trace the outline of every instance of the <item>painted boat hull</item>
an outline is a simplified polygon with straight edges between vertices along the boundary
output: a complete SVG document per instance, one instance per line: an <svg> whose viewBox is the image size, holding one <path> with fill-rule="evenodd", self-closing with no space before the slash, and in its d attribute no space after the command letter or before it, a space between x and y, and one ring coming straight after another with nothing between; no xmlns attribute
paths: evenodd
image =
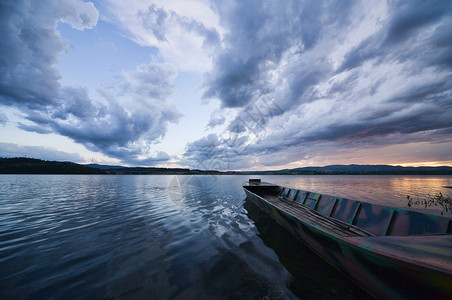
<svg viewBox="0 0 452 300"><path fill-rule="evenodd" d="M244 188L247 196L252 202L268 214L327 262L347 276L372 296L383 299L452 299L452 262L450 258L452 254L452 239L450 235L412 236L395 237L391 236L351 237L338 236L316 227L279 208L259 195ZM418 263L410 257L423 254L422 247L432 249L440 253L431 259L440 259L439 267L431 268L431 266ZM447 264L442 268L440 267L443 263Z"/></svg>

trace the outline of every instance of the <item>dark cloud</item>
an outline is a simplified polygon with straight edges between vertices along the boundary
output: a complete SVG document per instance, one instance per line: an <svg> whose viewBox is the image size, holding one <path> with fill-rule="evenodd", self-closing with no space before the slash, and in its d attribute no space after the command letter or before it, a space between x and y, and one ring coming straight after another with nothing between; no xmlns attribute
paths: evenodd
<svg viewBox="0 0 452 300"><path fill-rule="evenodd" d="M225 116L224 116L219 113L215 114L212 114L212 115L209 121L208 126L209 127L215 127L224 124L226 120Z"/></svg>
<svg viewBox="0 0 452 300"><path fill-rule="evenodd" d="M415 61L418 66L424 68L431 66L450 68L450 60L452 33L448 29L452 24L452 3L449 1L435 1L431 2L421 1L406 1L404 2L389 2L389 19L378 32L370 36L352 50L347 53L341 67L337 70L340 72L358 67L369 61L376 60L375 63L381 63L391 61L401 63ZM415 73L419 70L414 69Z"/></svg>
<svg viewBox="0 0 452 300"><path fill-rule="evenodd" d="M18 128L39 133L58 133L69 138L93 151L99 151L111 157L118 158L127 163L154 163L169 160L168 154L162 152L152 156L151 145L159 142L166 132L168 122L176 122L180 116L176 106L169 98L174 91L174 81L177 75L177 69L166 63L149 63L138 66L136 70L123 73L117 86L109 91L99 89L100 99L92 99L84 87L68 86L61 86L59 82L60 76L55 67L60 53L68 48L68 43L61 38L56 28L57 22L64 22L79 30L90 29L97 24L98 13L93 4L69 0L63 1L34 1L30 3L22 1L1 1L0 11L2 15L0 25L3 41L0 47L0 104L18 108L30 123L19 123Z"/></svg>
<svg viewBox="0 0 452 300"><path fill-rule="evenodd" d="M218 33L215 29L206 27L204 24L193 19L183 16L178 15L172 12L176 22L185 29L191 32L196 33L204 38L203 46L207 48L218 46L220 42L220 38Z"/></svg>
<svg viewBox="0 0 452 300"><path fill-rule="evenodd" d="M445 15L450 14L452 6L450 1L437 0L431 1L426 1L418 0L416 1L390 2L389 10L394 14L388 25L388 33L384 43L392 44L393 43L400 43L405 41L413 36L416 36L419 31L431 24L438 22Z"/></svg>
<svg viewBox="0 0 452 300"><path fill-rule="evenodd" d="M67 0L63 1L7 1L0 2L0 30L2 38L0 49L0 103L6 105L20 106L35 109L56 104L60 86L58 81L61 77L54 66L58 61L58 56L61 51L67 49L68 45L66 41L62 40L55 27L58 22L65 22L78 29L91 28L97 23L98 13L93 4Z"/></svg>
<svg viewBox="0 0 452 300"><path fill-rule="evenodd" d="M43 126L32 124L34 125L26 124L19 122L17 126L19 128L26 131L35 132L41 134L48 134L53 133L53 130L51 129L47 126Z"/></svg>
<svg viewBox="0 0 452 300"><path fill-rule="evenodd" d="M213 158L218 156L221 152L219 148L222 146L220 140L216 134L209 134L209 135L187 145L186 156L200 157L202 159L208 159Z"/></svg>
<svg viewBox="0 0 452 300"><path fill-rule="evenodd" d="M105 117L105 111L104 107L95 107L89 97L87 92L84 88L80 87L61 87L58 99L59 105L55 107L52 117L63 120L67 120L71 116L81 119L86 119L90 117Z"/></svg>
<svg viewBox="0 0 452 300"><path fill-rule="evenodd" d="M373 59L386 53L386 51L382 51L383 49L378 50L381 46L383 37L380 33L371 36L360 43L361 44L350 51L346 53L345 58L341 65L338 69L338 73L339 73L356 68L360 66L365 62L369 60Z"/></svg>
<svg viewBox="0 0 452 300"><path fill-rule="evenodd" d="M407 143L443 143L451 139L452 123L452 30L452 1L426 1L388 1L382 14L373 18L366 1L333 4L320 1L301 1L274 3L248 1L219 6L223 22L228 30L222 48L214 59L214 69L206 75L204 97L219 99L223 107L253 107L253 100L263 94L270 98L283 111L272 115L260 126L235 118L218 137L218 144L212 144L209 156L202 155L198 142L205 145L214 138L210 136L188 145L186 155L192 159L198 157L213 160L216 154L221 162L234 152L234 147L243 148L246 144L246 151L240 151L241 158L234 158L237 164L231 163L232 168L245 168L251 161L260 160L260 165L283 164L308 159L322 154L349 153L355 149L367 149ZM240 143L234 144L222 136L235 136Z"/></svg>
<svg viewBox="0 0 452 300"><path fill-rule="evenodd" d="M238 1L231 7L220 6L221 16L230 31L223 42L225 46L214 59L215 65L213 71L206 75L204 98L218 98L224 107L242 107L248 105L256 96L274 91L277 87L272 85L271 74L279 65L285 55L298 55L310 51L326 33L331 34L331 30L340 32L340 27L348 24L348 20L354 1L338 4L327 1L286 1L282 3L270 1ZM291 74L287 74L292 83L289 87L297 89L288 92L289 102L298 100L298 92L306 90L315 85L323 74L325 59L323 58L318 61L309 60L309 65L298 66L299 71L292 70ZM294 100L292 94L297 94ZM303 70L306 66L310 70Z"/></svg>
<svg viewBox="0 0 452 300"><path fill-rule="evenodd" d="M0 47L0 103L8 105L18 104L32 108L49 105L54 105L58 93L60 76L54 66L57 62L59 53L67 48L67 43L61 39L55 28L58 21L65 22L80 30L92 27L97 23L98 13L93 4L73 1L34 1L30 3L22 1L12 1L6 0L0 2L0 31L2 38L2 43Z"/></svg>
<svg viewBox="0 0 452 300"><path fill-rule="evenodd" d="M170 158L161 156L154 160L150 153L150 146L165 135L168 122L176 122L181 116L173 102L160 97L168 97L174 89L172 83L177 73L175 69L165 64L150 63L146 65L141 65L134 71L126 73L121 80L123 84L117 94L118 98L114 95L101 90L99 91L104 97L104 102L96 102L89 98L87 92L82 88L62 88L59 106L55 107L54 111L48 115L34 112L28 115L27 119L39 124L50 127L56 132L68 137L94 151L99 151L111 157L117 158L128 163L139 163L153 162ZM123 98L127 92L131 98ZM142 155L151 157L141 159Z"/></svg>
<svg viewBox="0 0 452 300"><path fill-rule="evenodd" d="M202 169L207 170L211 169L224 170L229 169L229 157L227 153L224 153L224 150L228 151L229 150L225 145L221 145L219 138L216 134L209 134L209 135L186 145L185 154L184 152L185 163L197 169ZM218 162L221 163L221 167L218 167Z"/></svg>
<svg viewBox="0 0 452 300"><path fill-rule="evenodd" d="M259 141L261 135L265 130L272 118L279 116L283 113L282 109L271 99L263 95L256 99L249 105L241 109L234 119L230 121L225 130L219 134L210 134L194 142L187 144L184 155L184 162L188 162L188 165L203 169L232 169L243 168L248 165L243 163L243 157L248 157L247 152L252 148L252 144ZM252 154L256 152L251 151Z"/></svg>
<svg viewBox="0 0 452 300"><path fill-rule="evenodd" d="M4 125L7 124L7 123L9 120L7 116L1 113L0 114L0 125Z"/></svg>

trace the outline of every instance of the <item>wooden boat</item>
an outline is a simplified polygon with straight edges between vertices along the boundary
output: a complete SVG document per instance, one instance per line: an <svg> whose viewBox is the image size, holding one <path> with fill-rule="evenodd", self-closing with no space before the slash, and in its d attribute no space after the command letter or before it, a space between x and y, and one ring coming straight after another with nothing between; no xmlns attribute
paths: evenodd
<svg viewBox="0 0 452 300"><path fill-rule="evenodd" d="M383 299L452 299L452 218L433 215L405 209L384 206L353 200L284 187L251 179L243 185L247 197L256 205L266 212L330 264L347 276L372 296Z"/></svg>

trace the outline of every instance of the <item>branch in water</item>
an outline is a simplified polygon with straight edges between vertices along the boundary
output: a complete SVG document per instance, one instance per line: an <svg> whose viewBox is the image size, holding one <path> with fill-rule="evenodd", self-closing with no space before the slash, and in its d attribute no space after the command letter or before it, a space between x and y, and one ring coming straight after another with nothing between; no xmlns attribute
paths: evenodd
<svg viewBox="0 0 452 300"><path fill-rule="evenodd" d="M416 201L414 198L409 195L407 195L407 199L408 201L407 206L410 207L419 205L423 205L425 208L433 206L439 206L442 208L441 215L443 215L444 211L448 212L452 212L452 200L451 198L447 196L442 196L444 195L440 192L436 194L432 196L432 195L428 194L429 198L427 199L419 199L419 197Z"/></svg>

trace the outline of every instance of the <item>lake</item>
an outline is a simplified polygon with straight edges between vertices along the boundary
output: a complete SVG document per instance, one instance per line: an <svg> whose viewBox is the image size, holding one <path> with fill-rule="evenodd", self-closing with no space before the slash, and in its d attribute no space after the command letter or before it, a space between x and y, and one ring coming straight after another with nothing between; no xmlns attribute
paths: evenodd
<svg viewBox="0 0 452 300"><path fill-rule="evenodd" d="M336 196L401 207L406 207L406 195L422 198L435 193L451 194L452 176L230 176L84 175L0 175L0 299L86 298L93 299L185 299L189 298L206 299L263 299L332 299L364 299L369 297L337 271L325 263L268 216L247 200L241 184L251 177L278 184Z"/></svg>

